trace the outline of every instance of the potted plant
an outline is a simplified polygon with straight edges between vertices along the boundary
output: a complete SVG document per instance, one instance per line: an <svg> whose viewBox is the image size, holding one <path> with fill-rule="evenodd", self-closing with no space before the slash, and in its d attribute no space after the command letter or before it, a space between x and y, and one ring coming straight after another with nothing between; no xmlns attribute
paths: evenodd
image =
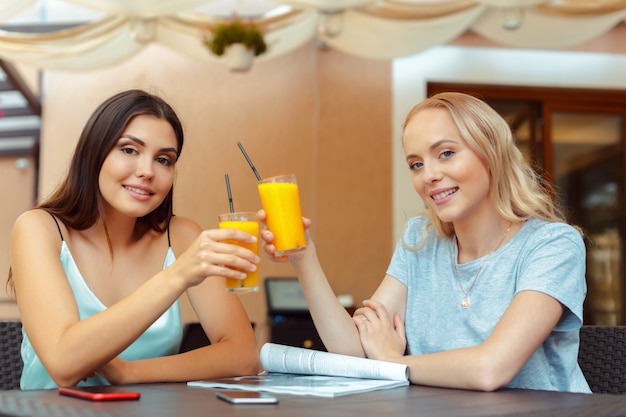
<svg viewBox="0 0 626 417"><path fill-rule="evenodd" d="M246 70L250 68L254 57L266 52L267 46L265 42L262 28L255 21L244 21L235 16L233 19L221 22L211 28L211 36L205 40L205 44L215 55L220 56L224 55L229 63L232 70Z"/></svg>

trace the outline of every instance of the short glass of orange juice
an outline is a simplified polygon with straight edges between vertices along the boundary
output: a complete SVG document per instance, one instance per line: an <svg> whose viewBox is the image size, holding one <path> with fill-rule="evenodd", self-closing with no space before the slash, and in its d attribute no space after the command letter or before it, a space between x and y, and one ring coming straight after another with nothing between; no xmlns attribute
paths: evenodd
<svg viewBox="0 0 626 417"><path fill-rule="evenodd" d="M219 225L219 229L231 228L241 230L258 238L256 243L248 244L235 240L225 240L224 242L237 245L249 249L258 255L259 251L258 241L259 233L259 224L256 218L256 213L252 212L231 212L218 215ZM226 288L228 292L239 293L259 291L259 275L258 268L254 271L242 271L246 273L246 278L242 279L226 279Z"/></svg>
<svg viewBox="0 0 626 417"><path fill-rule="evenodd" d="M266 215L267 228L274 234L275 256L284 256L301 251L306 248L306 240L303 223L297 182L295 174L287 174L259 180L258 186L261 202Z"/></svg>

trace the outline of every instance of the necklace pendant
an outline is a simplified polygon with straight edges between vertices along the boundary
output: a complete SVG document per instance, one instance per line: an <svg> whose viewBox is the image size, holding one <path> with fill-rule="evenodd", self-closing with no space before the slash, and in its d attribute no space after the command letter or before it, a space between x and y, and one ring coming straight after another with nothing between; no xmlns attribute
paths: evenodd
<svg viewBox="0 0 626 417"><path fill-rule="evenodd" d="M468 296L465 296L461 303L461 307L464 309L467 309L469 307L470 303Z"/></svg>

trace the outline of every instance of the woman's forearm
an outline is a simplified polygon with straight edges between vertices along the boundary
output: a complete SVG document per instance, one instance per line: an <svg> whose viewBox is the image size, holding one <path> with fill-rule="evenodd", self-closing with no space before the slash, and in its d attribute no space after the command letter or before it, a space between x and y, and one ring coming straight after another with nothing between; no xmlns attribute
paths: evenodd
<svg viewBox="0 0 626 417"><path fill-rule="evenodd" d="M314 247L310 247L304 254L291 261L300 280L304 295L318 333L328 351L333 352L363 357L364 353L359 338L358 331L346 309L340 304L325 275L317 258Z"/></svg>

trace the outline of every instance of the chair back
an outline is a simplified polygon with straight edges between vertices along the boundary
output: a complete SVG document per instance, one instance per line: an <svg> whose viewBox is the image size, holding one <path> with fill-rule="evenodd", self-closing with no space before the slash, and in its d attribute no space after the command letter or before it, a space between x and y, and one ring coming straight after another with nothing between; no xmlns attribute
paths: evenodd
<svg viewBox="0 0 626 417"><path fill-rule="evenodd" d="M578 360L592 393L626 394L626 326L599 326L583 325L580 331L580 344Z"/></svg>
<svg viewBox="0 0 626 417"><path fill-rule="evenodd" d="M183 335L180 350L179 348L179 353L183 353L192 350L202 347L210 345L211 343L199 322L190 322L185 324L183 328ZM252 329L255 329L255 323L251 322Z"/></svg>
<svg viewBox="0 0 626 417"><path fill-rule="evenodd" d="M20 382L23 366L21 355L22 331L22 326L21 321L8 321L0 321L0 389L5 390L9 390L20 389Z"/></svg>
<svg viewBox="0 0 626 417"><path fill-rule="evenodd" d="M191 322L186 324L183 329L183 336L181 345L179 353L183 353L192 350L209 345L211 344L203 329L199 322Z"/></svg>

